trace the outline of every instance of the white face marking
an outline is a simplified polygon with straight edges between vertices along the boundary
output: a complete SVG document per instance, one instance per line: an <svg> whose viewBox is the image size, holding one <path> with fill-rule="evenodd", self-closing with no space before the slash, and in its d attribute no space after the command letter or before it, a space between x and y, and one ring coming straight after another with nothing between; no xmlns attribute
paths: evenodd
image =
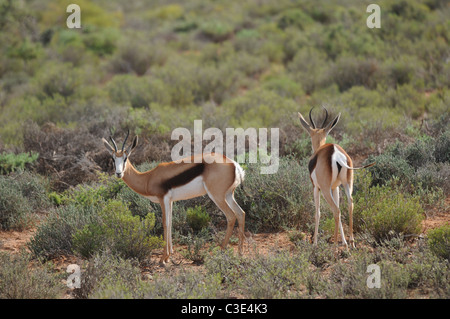
<svg viewBox="0 0 450 319"><path fill-rule="evenodd" d="M121 156L123 157L117 157L114 153L113 157L115 162L115 173L118 178L122 178L123 177L126 165L126 155Z"/></svg>

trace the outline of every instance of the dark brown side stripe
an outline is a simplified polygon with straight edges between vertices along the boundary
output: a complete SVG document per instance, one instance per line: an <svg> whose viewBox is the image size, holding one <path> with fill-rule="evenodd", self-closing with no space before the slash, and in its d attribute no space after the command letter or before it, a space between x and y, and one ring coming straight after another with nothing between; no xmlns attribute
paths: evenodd
<svg viewBox="0 0 450 319"><path fill-rule="evenodd" d="M205 167L205 163L200 163L183 172L169 179L162 184L163 188L167 191L174 188L182 186L188 183L203 173Z"/></svg>
<svg viewBox="0 0 450 319"><path fill-rule="evenodd" d="M310 174L312 174L312 173L316 166L317 162L317 154L311 158L308 164L308 169Z"/></svg>

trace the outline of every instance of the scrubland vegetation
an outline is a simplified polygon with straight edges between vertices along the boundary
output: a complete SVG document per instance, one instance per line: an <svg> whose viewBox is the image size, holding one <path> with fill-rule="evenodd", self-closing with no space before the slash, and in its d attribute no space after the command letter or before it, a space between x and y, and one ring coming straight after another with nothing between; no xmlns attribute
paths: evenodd
<svg viewBox="0 0 450 319"><path fill-rule="evenodd" d="M19 255L4 251L0 240L0 298L59 298L66 294L76 298L333 298L450 298L450 257L449 206L450 183L449 6L446 1L432 0L404 1L380 1L382 28L373 30L366 27L368 1L256 0L181 1L63 1L0 1L0 232L36 230ZM157 272L149 257L162 251L162 220L160 207L130 190L123 182L110 175L114 165L100 139L113 133L119 142L128 128L141 139L131 159L141 172L170 159L172 129L179 127L193 128L194 119L203 119L203 127L280 128L280 167L275 175L260 175L260 164L245 163L246 180L236 191L236 200L246 213L246 229L254 234L287 232L295 247L262 253L251 244L252 256L239 256L231 249L223 251L217 248L226 221L223 215L207 196L175 203L173 225L174 248L197 266L170 265L166 272ZM355 174L354 211L357 250L335 254L328 240L334 232L334 221L325 200L321 201L320 245L314 249L310 243L314 222L314 202L307 166L312 147L309 138L298 125L297 112L307 113L313 105L318 118L322 104L334 115L343 115L327 141L340 144L359 165L376 161L377 165ZM73 256L82 262L82 287L69 292L63 283L68 274L55 268L53 262ZM82 29L66 28L66 6L76 2L82 9ZM368 264L378 264L382 270L381 289L369 289L366 284ZM344 224L348 224L346 199L342 191L341 202ZM444 220L429 229L423 225L438 215Z"/></svg>

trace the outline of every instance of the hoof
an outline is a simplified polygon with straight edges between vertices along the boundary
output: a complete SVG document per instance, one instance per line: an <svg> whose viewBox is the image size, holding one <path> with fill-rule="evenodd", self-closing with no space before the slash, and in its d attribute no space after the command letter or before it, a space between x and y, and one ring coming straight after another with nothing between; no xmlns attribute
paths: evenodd
<svg viewBox="0 0 450 319"><path fill-rule="evenodd" d="M169 257L164 257L166 258L161 258L159 264L160 266L165 268L166 267L168 266L169 261Z"/></svg>

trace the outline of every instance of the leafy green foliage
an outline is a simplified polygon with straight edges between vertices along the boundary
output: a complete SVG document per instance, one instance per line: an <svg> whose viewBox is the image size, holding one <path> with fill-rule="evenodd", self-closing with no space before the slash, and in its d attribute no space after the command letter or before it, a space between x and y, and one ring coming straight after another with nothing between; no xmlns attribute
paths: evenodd
<svg viewBox="0 0 450 319"><path fill-rule="evenodd" d="M124 258L135 258L142 260L150 255L151 250L162 247L162 239L151 235L151 231L155 224L155 218L153 214L149 214L141 220L140 216L133 216L125 204L119 201L112 200L106 203L105 207L99 212L96 222L87 224L73 235L73 249L85 257L89 257L107 247L115 254Z"/></svg>
<svg viewBox="0 0 450 319"><path fill-rule="evenodd" d="M26 164L31 164L35 162L38 158L40 154L34 153L29 154L27 153L22 153L16 154L3 152L0 156L0 174L7 174L14 171L19 170L24 170Z"/></svg>
<svg viewBox="0 0 450 319"><path fill-rule="evenodd" d="M205 208L201 206L197 206L194 208L188 208L186 213L187 217L186 218L187 222L194 232L198 232L207 227L211 219Z"/></svg>
<svg viewBox="0 0 450 319"><path fill-rule="evenodd" d="M440 257L445 259L450 260L450 224L447 223L428 232L428 243L432 252L436 255Z"/></svg>
<svg viewBox="0 0 450 319"><path fill-rule="evenodd" d="M360 190L354 195L354 216L356 228L369 233L378 241L401 234L405 235L418 234L421 228L421 222L423 219L423 209L421 205L420 197L405 193L391 185L377 186L369 187L371 180L370 173L365 176L358 176L363 179L360 183Z"/></svg>
<svg viewBox="0 0 450 319"><path fill-rule="evenodd" d="M40 211L44 210L50 206L47 194L49 186L48 181L40 176L25 171L18 174L12 174L5 176L0 174L0 229L16 229L20 230L26 228L31 225L34 219L34 212Z"/></svg>

